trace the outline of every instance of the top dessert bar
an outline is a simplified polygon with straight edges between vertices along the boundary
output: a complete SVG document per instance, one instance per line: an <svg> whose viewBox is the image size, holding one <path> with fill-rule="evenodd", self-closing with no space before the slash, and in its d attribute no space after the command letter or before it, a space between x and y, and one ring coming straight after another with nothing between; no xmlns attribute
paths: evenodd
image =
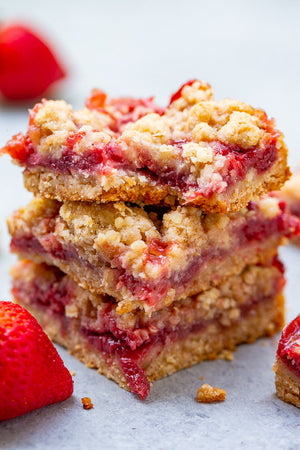
<svg viewBox="0 0 300 450"><path fill-rule="evenodd" d="M279 189L289 176L287 164L287 152L282 135L264 112L239 101L226 99L215 102L210 84L192 80L179 89L171 98L169 105L164 109L157 106L152 99L136 100L128 98L108 99L102 91L94 90L86 102L86 108L75 112L65 101L42 101L31 110L27 135L16 134L1 151L10 154L15 162L25 168L24 179L26 188L37 196L64 201L126 201L145 204L188 205L200 206L204 212L225 212L241 210L250 201L269 191Z"/></svg>

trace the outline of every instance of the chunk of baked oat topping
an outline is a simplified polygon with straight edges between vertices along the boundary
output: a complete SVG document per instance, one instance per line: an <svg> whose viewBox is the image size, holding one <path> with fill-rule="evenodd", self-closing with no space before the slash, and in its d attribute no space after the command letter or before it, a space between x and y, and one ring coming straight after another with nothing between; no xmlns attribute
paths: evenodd
<svg viewBox="0 0 300 450"><path fill-rule="evenodd" d="M207 384L203 384L197 391L197 401L201 403L207 403L220 402L225 400L226 398L226 390L216 387L212 387L211 385Z"/></svg>
<svg viewBox="0 0 300 450"><path fill-rule="evenodd" d="M29 127L26 135L18 134L9 141L2 151L11 155L15 162L24 167L25 186L36 195L63 201L72 200L109 202L121 200L149 204L185 204L201 206L205 212L218 212L237 211L246 205L249 201L271 190L279 189L289 176L286 158L287 152L282 135L264 112L239 101L227 99L217 101L213 100L212 88L206 83L193 80L187 83L172 97L169 105L164 110L155 105L152 98L139 100L127 99L108 99L102 91L94 90L86 103L86 109L75 111L63 101L45 101L36 105L30 113Z"/></svg>

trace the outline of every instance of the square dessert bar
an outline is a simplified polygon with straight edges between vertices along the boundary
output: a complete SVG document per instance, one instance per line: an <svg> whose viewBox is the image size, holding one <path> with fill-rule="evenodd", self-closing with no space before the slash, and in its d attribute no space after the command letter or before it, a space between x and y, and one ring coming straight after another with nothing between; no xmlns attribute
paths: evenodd
<svg viewBox="0 0 300 450"><path fill-rule="evenodd" d="M300 408L300 315L299 315L284 328L278 346L276 361L274 365L275 378L276 392L278 397L284 401L292 404Z"/></svg>
<svg viewBox="0 0 300 450"><path fill-rule="evenodd" d="M219 285L207 289L194 296L188 297L148 316L143 310L125 313L120 316L117 312L117 302L111 296L94 294L80 287L69 277L56 268L25 260L21 261L12 269L13 285L12 292L16 301L32 312L52 339L68 348L70 352L90 367L97 368L99 372L116 381L120 386L137 394L144 400L149 393L151 382L206 359L215 359L223 350L234 350L236 345L245 342L252 342L260 336L272 335L283 326L284 304L282 290L285 282L281 262L275 257L269 266L256 265L248 266L240 273L232 276Z"/></svg>
<svg viewBox="0 0 300 450"><path fill-rule="evenodd" d="M63 101L42 101L31 110L27 135L19 134L13 137L1 151L10 154L16 163L24 167L25 187L37 196L64 201L126 201L145 204L190 205L200 206L202 210L209 213L214 212L238 211L263 194L280 188L289 176L287 164L287 152L282 135L265 113L239 101L226 99L214 101L211 87L207 83L193 80L184 85L171 99L170 104L164 109L157 107L152 99L140 100L125 99L107 100L103 92L95 91L87 101L85 109L75 111Z"/></svg>
<svg viewBox="0 0 300 450"><path fill-rule="evenodd" d="M277 248L285 239L300 232L299 220L285 211L284 201L268 196L256 202L250 202L247 208L235 213L221 214L205 214L198 208L180 206L173 210L155 207L130 206L120 202L104 204L77 202L60 203L54 200L34 198L28 206L15 212L8 221L9 230L12 237L11 250L24 258L57 266L83 287L93 292L112 296L117 303L117 310L119 314L142 308L148 314L168 306L175 301L180 300L221 283L230 276L239 273L248 265L268 263L277 252Z"/></svg>

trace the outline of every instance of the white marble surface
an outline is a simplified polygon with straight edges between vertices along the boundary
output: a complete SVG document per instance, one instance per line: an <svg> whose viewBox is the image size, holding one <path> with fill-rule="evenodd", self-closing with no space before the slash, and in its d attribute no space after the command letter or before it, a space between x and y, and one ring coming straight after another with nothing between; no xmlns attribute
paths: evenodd
<svg viewBox="0 0 300 450"><path fill-rule="evenodd" d="M100 86L113 95L127 94L136 95L156 94L159 101L166 102L170 93L189 78L208 79L215 88L217 99L228 95L265 108L285 133L290 152L290 164L295 167L299 158L299 95L300 3L296 1L197 1L187 0L183 2L154 0L150 2L126 1L99 2L90 0L81 3L53 0L49 2L13 0L0 3L1 18L26 20L33 23L56 43L60 52L68 62L72 76L61 88L61 95L77 106L81 105L91 87ZM206 362L155 383L147 400L143 402L90 369L86 368L60 347L59 351L68 368L75 371L74 397L61 404L49 406L16 419L0 424L0 449L31 449L142 448L146 449L217 448L295 449L300 447L299 410L278 400L274 394L274 377L272 371L277 338L263 340L238 349L233 362L220 361ZM27 202L31 196L23 189L21 171L11 164L7 156L0 160L0 227L1 233L0 276L0 299L9 299L9 268L16 257L9 255L5 218L13 210ZM280 252L287 268L287 318L292 319L300 310L299 302L300 250L289 246ZM27 115L25 106L14 107L0 104L0 147L13 134L26 129ZM227 399L223 404L203 405L195 401L196 390L202 382L200 376L207 382L227 389ZM95 409L83 411L80 400L84 396L91 396Z"/></svg>

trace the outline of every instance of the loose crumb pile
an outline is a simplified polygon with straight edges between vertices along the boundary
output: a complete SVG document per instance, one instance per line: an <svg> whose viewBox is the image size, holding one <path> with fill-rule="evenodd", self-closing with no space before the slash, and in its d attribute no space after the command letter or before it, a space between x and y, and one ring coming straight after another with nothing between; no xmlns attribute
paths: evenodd
<svg viewBox="0 0 300 450"><path fill-rule="evenodd" d="M197 401L201 403L208 403L224 401L226 397L226 390L219 388L210 386L209 384L203 384L197 391Z"/></svg>

